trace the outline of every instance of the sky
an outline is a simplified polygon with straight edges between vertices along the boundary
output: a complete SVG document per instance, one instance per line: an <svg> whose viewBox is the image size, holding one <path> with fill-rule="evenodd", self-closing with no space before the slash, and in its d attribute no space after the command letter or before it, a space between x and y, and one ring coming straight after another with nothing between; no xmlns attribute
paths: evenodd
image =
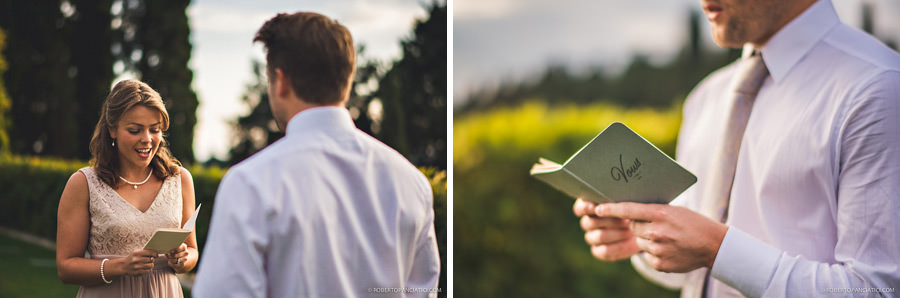
<svg viewBox="0 0 900 298"><path fill-rule="evenodd" d="M366 44L366 54L361 59L376 59L386 64L401 57L400 41L410 36L415 20L427 17L425 2L420 0L313 0L295 1L257 0L253 1L219 0L194 0L187 10L191 27L192 57L188 64L194 72L193 87L197 93L199 101L194 141L194 152L198 161L204 161L212 157L226 160L233 138L230 122L249 112L250 108L240 100L245 86L252 81L251 60L265 61L263 46L252 43L253 35L264 22L280 12L311 11L321 13L337 20L350 30L356 44Z"/></svg>
<svg viewBox="0 0 900 298"><path fill-rule="evenodd" d="M653 62L664 63L680 49L687 39L687 18L690 10L700 11L699 0L656 0L634 1L607 0L451 0L452 20L452 96L456 105L472 91L493 87L503 82L516 82L536 77L550 64L565 65L576 71L586 71L598 66L613 74L623 68L635 52L647 55ZM274 0L195 0L188 9L193 50L190 66L194 72L193 85L200 102L197 112L198 122L195 130L194 151L198 161L204 161L211 157L225 159L232 142L231 122L250 110L240 99L244 86L251 81L251 59L264 60L262 46L251 42L254 33L265 21L279 12L314 11L333 17L348 27L357 42L366 44L366 56L387 63L400 57L399 41L408 36L416 19L428 16L423 6L431 0L312 0L296 1ZM875 35L900 41L900 0L833 0L839 15L845 23L856 26L860 24L860 2L867 1L875 5ZM716 48L709 35L709 27L704 18L701 29L705 47Z"/></svg>
<svg viewBox="0 0 900 298"><path fill-rule="evenodd" d="M691 9L700 12L700 0L650 0L638 1L604 0L454 0L453 5L453 104L460 104L467 95L480 90L493 88L499 84L534 79L550 64L567 66L574 71L587 71L598 66L613 75L621 70L635 53L648 55L652 62L664 63L673 57L687 41L688 16ZM900 41L900 0L832 0L843 23L859 27L861 23L860 3L865 1L874 4L875 34L879 37ZM706 48L718 48L712 41L708 23L703 16L701 31Z"/></svg>

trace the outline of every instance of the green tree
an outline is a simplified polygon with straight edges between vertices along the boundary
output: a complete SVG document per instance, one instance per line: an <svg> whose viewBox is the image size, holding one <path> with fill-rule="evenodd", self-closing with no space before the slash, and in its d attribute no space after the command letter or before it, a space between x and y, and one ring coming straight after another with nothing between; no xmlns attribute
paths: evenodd
<svg viewBox="0 0 900 298"><path fill-rule="evenodd" d="M234 134L227 164L232 165L238 163L282 137L284 133L279 130L275 122L269 105L268 84L265 74L266 66L264 62L253 60L250 65L254 75L252 81L246 84L241 99L250 109L250 114L238 117L232 124ZM368 112L367 104L372 97L371 92L358 92L359 86L370 84L370 81L377 81L381 74L379 62L373 60L359 59L365 61L357 65L356 74L347 105L358 129L372 135L373 121L367 116ZM361 44L357 50L358 57L365 57L365 46Z"/></svg>
<svg viewBox="0 0 900 298"><path fill-rule="evenodd" d="M189 29L185 11L189 1L162 1L60 0L43 1L39 4L10 0L0 0L0 26L6 30L8 47L2 53L9 63L3 81L8 90L10 101L9 149L14 153L32 155L50 155L68 158L86 159L90 157L89 144L102 104L115 76L131 71L159 91L167 103L172 124L168 136L172 150L179 159L189 163L193 161L192 144L197 98L190 86L192 74L187 65L191 49L188 39Z"/></svg>
<svg viewBox="0 0 900 298"><path fill-rule="evenodd" d="M112 0L70 0L71 5L74 12L70 18L71 33L68 37L71 55L70 75L74 81L74 91L73 98L78 108L74 110L75 144L66 150L74 151L66 154L84 160L90 158L89 144L104 100L110 89L110 83L114 78L113 68L114 56L110 53L113 32L111 25L112 16L110 12Z"/></svg>
<svg viewBox="0 0 900 298"><path fill-rule="evenodd" d="M6 34L0 27L0 154L4 154L9 153L9 137L8 130L10 122L8 116L8 112L10 105L10 99L8 95L2 79L4 73L8 68L7 63L2 54L5 47Z"/></svg>
<svg viewBox="0 0 900 298"><path fill-rule="evenodd" d="M275 122L268 103L269 99L265 73L266 67L264 63L252 60L253 81L247 84L241 99L251 108L250 113L244 116L240 116L232 125L234 130L234 136L230 153L229 164L233 165L243 160L277 140L284 135L278 128Z"/></svg>
<svg viewBox="0 0 900 298"><path fill-rule="evenodd" d="M401 42L403 56L385 71L379 62L368 59L358 59L356 75L347 105L358 129L374 136L401 153L418 166L432 166L446 170L446 104L447 22L446 5L435 2L428 7L429 17L424 20L417 20L410 38ZM233 164L251 155L282 136L276 129L268 106L267 83L263 74L265 68L261 63L253 62L254 80L247 85L242 98L252 112L238 118L234 124L235 134L229 163ZM365 57L365 46L361 45L357 51L357 57ZM381 109L374 108L380 104Z"/></svg>
<svg viewBox="0 0 900 298"><path fill-rule="evenodd" d="M38 5L25 1L3 0L0 4L0 26L6 30L7 47L3 53L9 67L3 77L11 102L10 112L12 123L10 133L11 149L12 153L29 154L47 154L68 157L74 157L73 147L78 143L76 139L76 112L80 106L74 97L75 83L73 79L75 72L71 68L71 53L68 37L71 31L70 18L74 14L64 15L61 9L62 1L45 1Z"/></svg>
<svg viewBox="0 0 900 298"><path fill-rule="evenodd" d="M447 41L447 17L446 4L434 2L428 7L429 13L428 19L416 21L413 36L406 40L402 41L403 55L379 81L379 87L370 101L380 101L383 111L379 131L373 131L375 136L403 154L415 164L446 168L446 137Z"/></svg>
<svg viewBox="0 0 900 298"><path fill-rule="evenodd" d="M158 91L166 103L170 118L170 126L167 135L169 146L175 156L183 162L194 163L193 147L192 147L198 102L197 96L191 87L193 76L192 70L188 67L192 46L189 39L190 29L186 12L190 0L174 0L172 1L127 1L122 10L122 24L115 34L118 51L117 55L124 63L127 69L138 72L142 80Z"/></svg>
<svg viewBox="0 0 900 298"><path fill-rule="evenodd" d="M659 64L651 63L647 56L640 53L633 54L630 62L622 72L612 76L605 74L600 66L596 66L586 74L573 74L565 65L549 65L539 79L532 81L505 83L497 87L477 92L469 96L464 105L459 108L460 115L473 111L503 106L515 106L534 98L540 98L555 104L564 104L571 103L586 104L598 101L605 101L632 107L646 106L663 108L683 99L698 82L712 71L734 61L738 56L739 50L707 51L701 45L702 34L708 34L700 30L703 20L699 13L691 11L686 19L688 38L680 53L667 63Z"/></svg>

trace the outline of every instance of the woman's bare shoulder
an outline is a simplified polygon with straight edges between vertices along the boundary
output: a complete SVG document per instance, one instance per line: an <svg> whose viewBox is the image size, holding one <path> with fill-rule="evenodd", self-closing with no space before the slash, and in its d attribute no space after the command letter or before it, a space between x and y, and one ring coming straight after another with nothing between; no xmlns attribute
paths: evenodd
<svg viewBox="0 0 900 298"><path fill-rule="evenodd" d="M80 201L85 200L89 197L89 188L86 174L79 170L72 174L69 178L67 182L62 195L61 200L65 200L69 198Z"/></svg>

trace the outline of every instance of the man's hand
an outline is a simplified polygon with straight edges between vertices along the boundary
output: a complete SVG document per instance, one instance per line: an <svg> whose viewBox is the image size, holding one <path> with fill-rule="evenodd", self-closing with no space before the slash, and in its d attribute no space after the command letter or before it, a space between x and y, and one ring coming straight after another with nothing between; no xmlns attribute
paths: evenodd
<svg viewBox="0 0 900 298"><path fill-rule="evenodd" d="M600 217L608 217L625 219L630 221L630 231L636 238L636 244L640 250L649 253L645 256L647 261L654 269L665 272L688 272L701 267L712 267L720 246L728 228L726 225L712 220L698 213L683 207L666 205L630 203L617 203L613 204L602 204L594 208L594 215Z"/></svg>
<svg viewBox="0 0 900 298"><path fill-rule="evenodd" d="M594 211L597 205L591 202L578 199L573 206L573 210L576 216L581 218L581 226L585 233L585 240L591 247L592 254L598 259L605 261L614 261L628 258L632 255L640 251L636 242L636 238L632 233L629 227L629 221L618 218L606 217L606 218L594 216Z"/></svg>

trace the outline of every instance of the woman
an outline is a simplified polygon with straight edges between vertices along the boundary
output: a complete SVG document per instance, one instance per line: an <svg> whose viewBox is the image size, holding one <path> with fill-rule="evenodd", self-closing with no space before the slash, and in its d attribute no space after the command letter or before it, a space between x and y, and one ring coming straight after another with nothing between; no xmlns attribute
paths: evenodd
<svg viewBox="0 0 900 298"><path fill-rule="evenodd" d="M59 277L64 283L81 285L77 297L182 297L182 290L175 274L189 272L197 264L198 256L195 233L191 233L185 243L163 255L142 248L157 228L179 228L193 214L195 198L191 175L170 153L162 136L169 126L168 114L159 94L143 82L131 80L117 82L106 99L90 143L91 167L82 168L70 177L60 199L58 214L57 251L57 265ZM85 251L90 252L90 258L85 258Z"/></svg>

